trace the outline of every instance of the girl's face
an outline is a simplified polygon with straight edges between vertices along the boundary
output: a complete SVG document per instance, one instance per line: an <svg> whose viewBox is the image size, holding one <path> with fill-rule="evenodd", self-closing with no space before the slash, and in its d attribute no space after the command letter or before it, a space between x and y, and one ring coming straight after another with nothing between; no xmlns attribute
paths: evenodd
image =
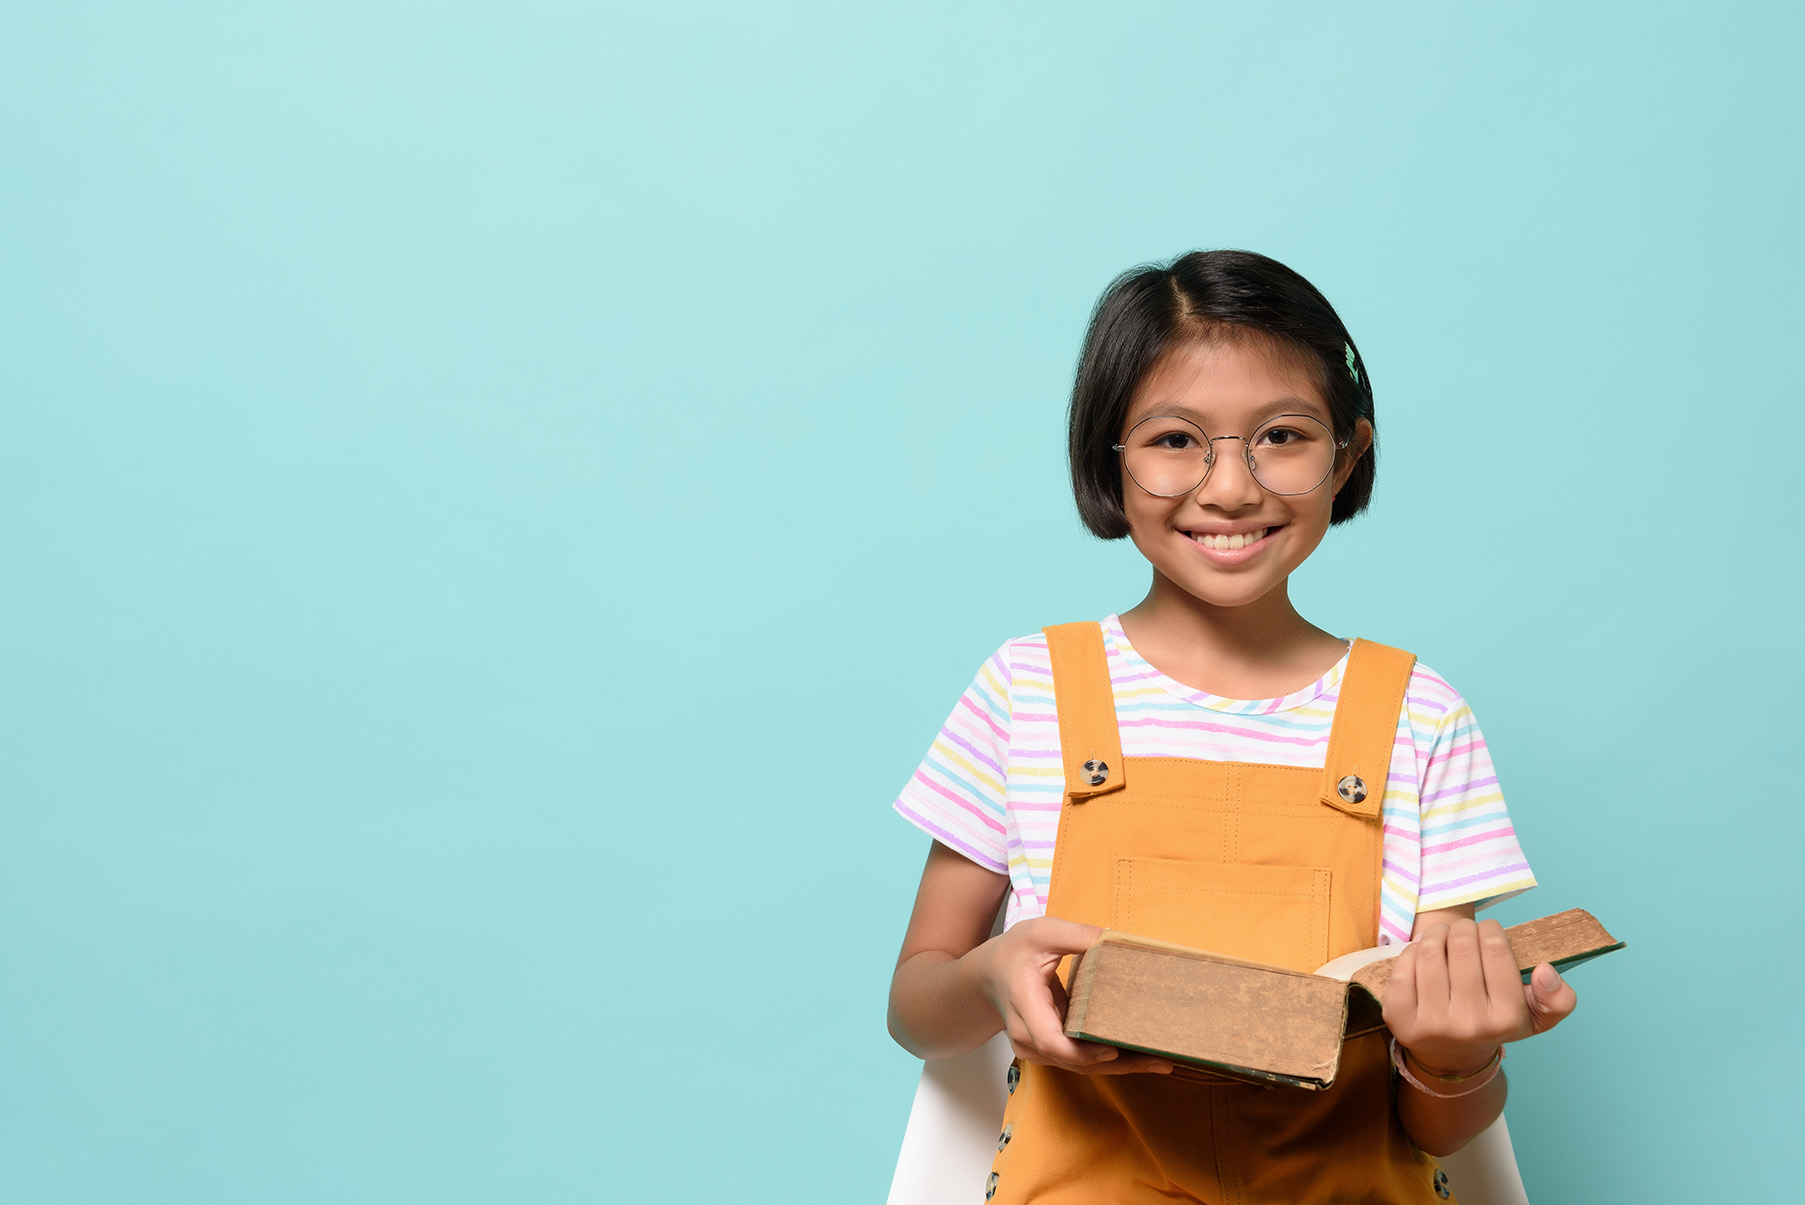
<svg viewBox="0 0 1805 1205"><path fill-rule="evenodd" d="M1215 441L1215 462L1203 483L1189 493L1172 498L1153 496L1123 473L1123 503L1131 538L1157 574L1197 600L1213 607L1237 608L1269 600L1285 600L1287 577L1316 547L1328 528L1333 497L1372 438L1370 426L1362 419L1351 442L1322 484L1305 494L1282 496L1270 493L1255 480L1242 453L1245 445L1237 438ZM1147 416L1169 414L1187 418L1211 437L1252 436L1264 421L1281 414L1308 414L1332 428L1330 411L1309 374L1260 342L1188 343L1168 353L1139 385L1117 442L1126 442L1129 431Z"/></svg>

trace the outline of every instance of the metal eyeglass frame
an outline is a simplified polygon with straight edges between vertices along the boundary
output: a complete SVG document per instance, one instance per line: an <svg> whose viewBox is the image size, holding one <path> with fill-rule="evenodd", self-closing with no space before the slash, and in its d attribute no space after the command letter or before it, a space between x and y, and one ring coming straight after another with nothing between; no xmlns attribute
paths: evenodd
<svg viewBox="0 0 1805 1205"><path fill-rule="evenodd" d="M1157 418L1175 418L1192 426L1203 436L1207 446L1205 469L1202 476L1190 488L1169 494L1161 494L1149 489L1136 478L1126 464L1126 443L1110 445L1113 450L1121 454L1123 471L1136 485L1151 496L1165 498L1182 497L1200 488L1207 480L1216 463L1213 443L1225 440L1240 440L1243 444L1242 458L1247 465L1250 476L1263 490L1276 496L1285 497L1299 496L1312 492L1332 475L1338 455L1352 442L1346 438L1333 444L1334 454L1322 477L1306 489L1287 492L1273 490L1260 480L1253 456L1251 436L1233 435L1210 437L1202 426L1180 414L1149 414L1130 428L1129 435L1140 426ZM1333 429L1313 414L1287 413L1272 416L1258 426L1252 435L1256 436L1267 427L1284 418L1300 418L1315 422L1333 437Z"/></svg>

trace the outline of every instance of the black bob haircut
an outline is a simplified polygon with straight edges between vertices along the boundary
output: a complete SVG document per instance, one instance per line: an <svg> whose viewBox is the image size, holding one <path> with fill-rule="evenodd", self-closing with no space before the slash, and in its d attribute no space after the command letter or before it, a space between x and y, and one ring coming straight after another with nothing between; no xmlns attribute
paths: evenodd
<svg viewBox="0 0 1805 1205"><path fill-rule="evenodd" d="M1360 418L1373 425L1373 441L1333 501L1331 524L1346 522L1367 507L1375 475L1377 435L1370 381L1355 344L1327 299L1301 275L1269 257L1244 250L1193 251L1165 264L1144 265L1122 274L1105 290L1091 317L1076 375L1069 412L1068 455L1079 514L1086 527L1101 539L1119 539L1130 533L1122 502L1123 483L1120 457L1114 450L1135 392L1163 355L1188 343L1261 341L1309 369L1329 409L1336 440L1351 439Z"/></svg>

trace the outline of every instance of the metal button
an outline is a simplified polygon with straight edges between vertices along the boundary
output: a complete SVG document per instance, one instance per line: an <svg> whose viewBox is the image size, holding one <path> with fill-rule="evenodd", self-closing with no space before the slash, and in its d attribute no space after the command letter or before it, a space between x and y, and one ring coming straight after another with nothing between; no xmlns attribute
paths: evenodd
<svg viewBox="0 0 1805 1205"><path fill-rule="evenodd" d="M1089 785L1096 786L1103 784L1107 780L1109 768L1106 762L1092 759L1083 763L1084 778Z"/></svg>
<svg viewBox="0 0 1805 1205"><path fill-rule="evenodd" d="M1351 803L1361 803L1367 796L1367 787L1363 780L1356 775L1350 774L1340 779L1337 785L1337 792L1344 801Z"/></svg>
<svg viewBox="0 0 1805 1205"><path fill-rule="evenodd" d="M1019 1063L1012 1063L1008 1069L1006 1079L1008 1093L1012 1095L1017 1088L1021 1075Z"/></svg>
<svg viewBox="0 0 1805 1205"><path fill-rule="evenodd" d="M1000 1134L997 1144L997 1149L1000 1153L1007 1147L1012 1138L1013 1132L1013 1124L1004 1127Z"/></svg>
<svg viewBox="0 0 1805 1205"><path fill-rule="evenodd" d="M1444 1199L1449 1199L1451 1195L1448 1178L1445 1172L1438 1168L1435 1173L1434 1180L1434 1186L1438 1196Z"/></svg>
<svg viewBox="0 0 1805 1205"><path fill-rule="evenodd" d="M989 1175L986 1188L985 1199L989 1200L993 1198L997 1190L999 1179L999 1174L993 1171Z"/></svg>

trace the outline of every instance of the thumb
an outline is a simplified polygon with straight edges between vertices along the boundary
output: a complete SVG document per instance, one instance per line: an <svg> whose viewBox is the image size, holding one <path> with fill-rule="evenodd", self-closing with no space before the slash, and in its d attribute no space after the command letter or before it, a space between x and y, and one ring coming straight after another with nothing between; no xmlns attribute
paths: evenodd
<svg viewBox="0 0 1805 1205"><path fill-rule="evenodd" d="M1103 927L1051 917L1044 917L1037 922L1033 934L1034 941L1047 951L1073 954L1085 952L1104 932Z"/></svg>
<svg viewBox="0 0 1805 1205"><path fill-rule="evenodd" d="M1551 964L1543 963L1535 969L1525 989L1533 1032L1540 1033L1552 1028L1573 1012L1577 1002L1576 994Z"/></svg>

